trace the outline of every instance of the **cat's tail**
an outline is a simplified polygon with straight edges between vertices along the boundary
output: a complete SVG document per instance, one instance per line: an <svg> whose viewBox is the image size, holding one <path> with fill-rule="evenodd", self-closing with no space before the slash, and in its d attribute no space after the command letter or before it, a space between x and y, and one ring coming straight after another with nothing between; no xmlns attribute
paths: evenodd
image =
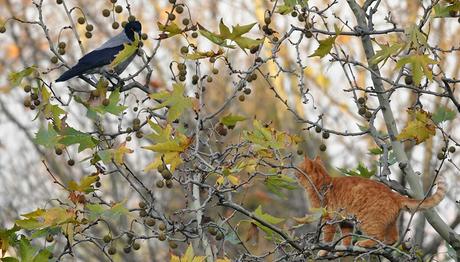
<svg viewBox="0 0 460 262"><path fill-rule="evenodd" d="M413 212L417 211L424 210L431 208L439 204L444 198L446 194L447 190L447 184L443 175L440 175L436 183L437 187L436 192L432 195L422 200L411 199L406 197L401 197L403 198L401 202L402 208L408 209L408 210Z"/></svg>

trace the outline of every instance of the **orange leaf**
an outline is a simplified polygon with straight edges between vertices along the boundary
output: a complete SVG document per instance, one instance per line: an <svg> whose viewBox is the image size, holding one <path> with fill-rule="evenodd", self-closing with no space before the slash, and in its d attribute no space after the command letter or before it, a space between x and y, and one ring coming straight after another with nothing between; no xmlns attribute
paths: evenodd
<svg viewBox="0 0 460 262"><path fill-rule="evenodd" d="M16 44L10 44L6 46L7 53L7 57L10 59L15 59L19 57L20 50Z"/></svg>

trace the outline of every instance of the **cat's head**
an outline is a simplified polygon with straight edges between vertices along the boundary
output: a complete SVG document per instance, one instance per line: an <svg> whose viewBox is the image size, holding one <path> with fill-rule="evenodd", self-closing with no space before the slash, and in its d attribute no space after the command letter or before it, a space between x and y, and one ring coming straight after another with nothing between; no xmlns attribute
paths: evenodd
<svg viewBox="0 0 460 262"><path fill-rule="evenodd" d="M324 164L323 163L321 159L320 159L318 155L315 159L311 159L307 157L305 157L300 167L304 170L307 174L316 173L319 171L321 171L325 172Z"/></svg>

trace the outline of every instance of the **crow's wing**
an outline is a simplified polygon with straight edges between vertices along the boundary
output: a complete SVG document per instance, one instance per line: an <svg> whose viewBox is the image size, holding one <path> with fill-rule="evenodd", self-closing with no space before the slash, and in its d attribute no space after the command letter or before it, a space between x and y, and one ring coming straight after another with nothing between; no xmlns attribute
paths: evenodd
<svg viewBox="0 0 460 262"><path fill-rule="evenodd" d="M126 35L124 32L124 31L111 38L104 43L99 47L94 50L100 50L108 48L110 48L122 45L126 43L130 43L132 42Z"/></svg>
<svg viewBox="0 0 460 262"><path fill-rule="evenodd" d="M123 49L123 45L117 45L119 46L110 47L102 49L97 49L85 55L80 59L76 65L71 68L59 77L56 81L57 82L65 81L76 76L82 75L94 69L110 64L118 53Z"/></svg>

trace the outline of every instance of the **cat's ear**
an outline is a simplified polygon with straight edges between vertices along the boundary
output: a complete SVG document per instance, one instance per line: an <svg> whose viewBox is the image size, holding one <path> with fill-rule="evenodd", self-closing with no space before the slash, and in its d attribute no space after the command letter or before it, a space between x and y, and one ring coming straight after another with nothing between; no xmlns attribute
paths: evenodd
<svg viewBox="0 0 460 262"><path fill-rule="evenodd" d="M312 160L306 156L305 156L303 161L300 166L301 168L302 169L306 171L310 169L312 164Z"/></svg>
<svg viewBox="0 0 460 262"><path fill-rule="evenodd" d="M323 162L319 156L320 155L316 156L317 157L313 160L316 162L322 165L324 165Z"/></svg>
<svg viewBox="0 0 460 262"><path fill-rule="evenodd" d="M303 161L302 164L305 168L308 164L309 164L311 160L306 156L305 156Z"/></svg>

